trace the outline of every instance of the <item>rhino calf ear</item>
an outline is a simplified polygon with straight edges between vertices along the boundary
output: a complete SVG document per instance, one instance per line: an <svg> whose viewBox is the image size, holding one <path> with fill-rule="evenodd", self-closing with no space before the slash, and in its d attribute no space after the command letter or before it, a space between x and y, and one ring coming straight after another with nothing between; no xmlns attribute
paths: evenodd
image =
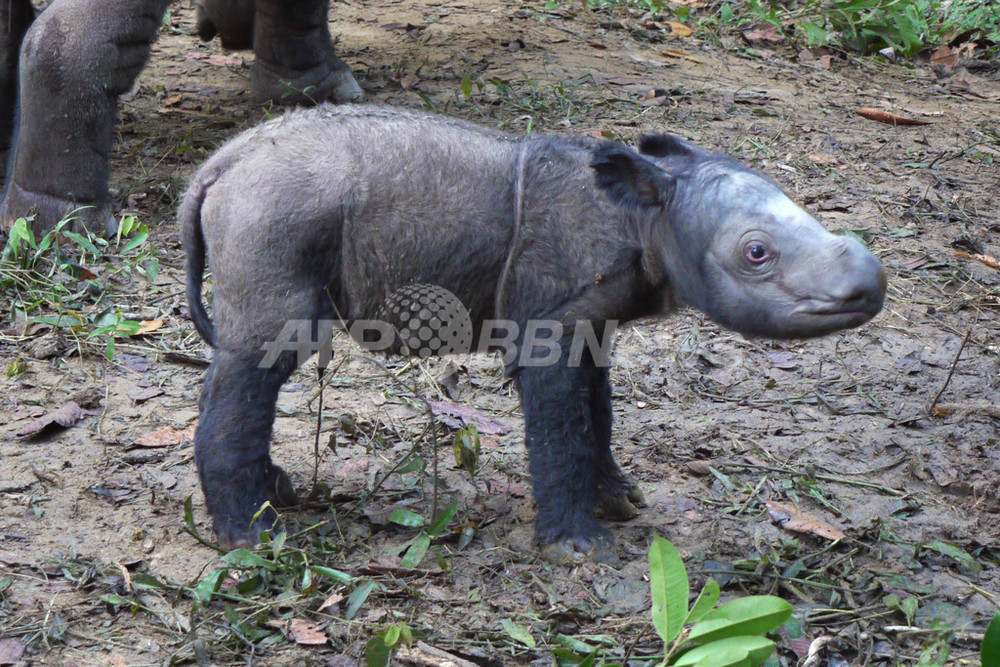
<svg viewBox="0 0 1000 667"><path fill-rule="evenodd" d="M630 149L614 144L609 144L596 149L591 165L595 172L596 184L616 203L630 205L662 206L668 203L674 192L674 181L668 174L651 162Z"/></svg>

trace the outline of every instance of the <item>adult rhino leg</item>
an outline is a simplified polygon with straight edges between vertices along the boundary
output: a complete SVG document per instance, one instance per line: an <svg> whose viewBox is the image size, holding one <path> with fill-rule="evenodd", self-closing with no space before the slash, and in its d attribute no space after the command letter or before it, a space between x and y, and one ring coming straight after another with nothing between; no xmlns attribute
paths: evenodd
<svg viewBox="0 0 1000 667"><path fill-rule="evenodd" d="M364 94L347 65L336 56L328 25L328 0L257 0L253 44L256 57L252 74L252 85L255 96L261 100L270 100L283 104L309 104L327 100L342 102L362 100Z"/></svg>
<svg viewBox="0 0 1000 667"><path fill-rule="evenodd" d="M24 36L34 18L34 11L30 0L0 0L0 179L6 167L8 149L12 138L17 94L17 72L19 51Z"/></svg>
<svg viewBox="0 0 1000 667"><path fill-rule="evenodd" d="M111 229L114 224L108 185L109 159L114 137L114 117L118 96L129 89L147 60L169 0L55 0L33 23L24 38L19 60L19 118L4 198L0 211L0 224L9 225L15 218L35 213L34 226L36 232L48 231L69 212L76 211L80 222L92 230Z"/></svg>

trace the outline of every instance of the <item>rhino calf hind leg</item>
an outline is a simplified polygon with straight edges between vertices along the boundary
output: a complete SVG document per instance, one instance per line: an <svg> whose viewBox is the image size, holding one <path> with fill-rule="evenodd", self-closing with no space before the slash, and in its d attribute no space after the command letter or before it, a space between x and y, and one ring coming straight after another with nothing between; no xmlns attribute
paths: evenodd
<svg viewBox="0 0 1000 667"><path fill-rule="evenodd" d="M307 104L330 100L339 102L360 101L365 95L347 65L336 56L328 25L328 0L257 0L253 44L256 58L252 74L252 87L256 98L284 104Z"/></svg>
<svg viewBox="0 0 1000 667"><path fill-rule="evenodd" d="M270 460L269 446L279 388L295 368L295 360L286 355L270 368L258 368L261 354L235 354L219 347L208 373L202 397L200 418L195 437L195 459L208 510L213 519L218 542L223 548L252 547L260 531L270 528L278 517L272 509L265 510L254 523L253 517L267 500L275 507L294 505L296 501L293 488L285 472Z"/></svg>
<svg viewBox="0 0 1000 667"><path fill-rule="evenodd" d="M618 521L630 520L639 514L638 508L646 506L644 495L637 485L621 470L614 458L611 448L612 422L611 388L608 369L604 367L591 369L589 378L591 415L594 427L596 454L595 460L598 496L595 510L598 517Z"/></svg>
<svg viewBox="0 0 1000 667"><path fill-rule="evenodd" d="M76 214L92 230L114 226L108 186L109 159L114 137L113 123L118 95L128 90L147 60L169 0L55 0L28 29L23 41L19 63L19 122L12 146L11 170L0 215L0 223L8 224L14 219L35 212L35 233L45 233L69 212L87 206Z"/></svg>

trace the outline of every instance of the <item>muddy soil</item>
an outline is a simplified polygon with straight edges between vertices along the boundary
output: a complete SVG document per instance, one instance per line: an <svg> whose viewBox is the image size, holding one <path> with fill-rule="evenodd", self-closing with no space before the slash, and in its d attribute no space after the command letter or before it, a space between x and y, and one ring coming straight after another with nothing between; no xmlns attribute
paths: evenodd
<svg viewBox="0 0 1000 667"><path fill-rule="evenodd" d="M321 520L326 549L315 560L379 584L348 622L344 600L317 611L327 596L352 590L324 581L308 595L265 596L259 607L231 603L239 615L273 634L255 645L231 632L222 603L199 606L175 587L193 586L218 564L218 554L184 531L184 501L192 498L196 529L211 538L193 463L190 434L139 447L137 440L168 426L181 431L195 423L205 350L186 314L182 257L173 215L179 195L196 165L228 136L281 110L254 105L248 93L250 56L193 38L194 12L186 1L175 4L149 65L122 104L113 181L122 210L148 222L161 270L155 283L121 276L113 305L134 320L163 320L158 330L118 344L112 362L89 344L48 359L26 338L3 337L0 364L24 358L28 370L0 380L0 581L0 633L16 664L356 664L375 631L403 621L428 645L479 664L548 664L563 635L603 647L610 660L663 652L649 622L647 547L654 534L669 538L684 556L696 588L710 574L723 584L723 596L772 592L793 602L806 636L782 641L780 664L795 665L814 638L829 638L821 664L915 664L926 647L950 646L950 664L978 664L978 643L1000 592L1000 447L997 443L999 272L974 255L999 256L1000 87L996 71L886 63L731 37L670 37L629 13L593 13L569 3L548 11L543 2L336 2L329 19L339 47L373 102L438 111L518 132L596 133L629 142L647 131L670 131L742 159L776 179L830 228L857 233L883 262L889 275L888 305L872 324L821 340L786 343L745 340L686 310L670 320L640 322L619 332L613 370L616 454L650 505L631 522L614 525L619 563L554 566L537 559L518 403L495 358L470 356L416 364L393 358L384 370L342 339L336 343L345 360L326 389L318 459L314 456L317 374L311 365L295 374L281 393L273 450L304 498L318 478L318 498L286 515L295 530ZM475 409L472 419L501 421L504 432L485 435L476 476L455 468L449 434L440 451L439 506L458 502L454 534L437 541L417 568L400 568L399 552L417 532L388 522L392 508L432 514L431 468L387 475L413 450L430 462L425 417L413 395ZM57 409L72 397L89 412L74 426L27 439L14 435L44 411ZM877 123L854 113L866 106L930 122L906 127ZM292 617L315 624L322 643L307 645L281 621ZM135 588L139 573L172 583L169 590ZM910 617L886 605L889 595L917 601ZM504 630L505 619L532 633L534 649ZM792 507L807 515L798 524L780 519ZM108 595L128 596L142 604L132 610Z"/></svg>

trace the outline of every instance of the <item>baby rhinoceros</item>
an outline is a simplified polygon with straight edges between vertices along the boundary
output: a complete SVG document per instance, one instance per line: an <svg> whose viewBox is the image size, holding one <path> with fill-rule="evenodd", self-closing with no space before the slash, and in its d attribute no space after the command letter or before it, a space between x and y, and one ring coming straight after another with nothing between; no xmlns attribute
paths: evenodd
<svg viewBox="0 0 1000 667"><path fill-rule="evenodd" d="M460 317L473 332L466 349L499 348L520 395L537 517L536 536L552 559L613 556L612 539L596 518L626 519L634 516L643 495L617 465L610 450L612 411L607 356L598 349L616 323L672 312L680 303L695 307L723 326L751 336L805 339L860 325L881 311L886 283L880 263L856 240L829 233L767 178L724 156L711 154L668 134L641 137L637 150L609 141L565 136L515 137L445 117L387 108L348 105L296 111L242 133L222 147L196 173L179 211L188 264L187 294L196 329L216 351L205 382L195 443L196 464L220 545L251 545L276 516L268 509L251 525L262 503L285 504L295 500L287 475L270 460L269 445L279 387L307 356L290 349L270 354L290 322L307 323L298 332L320 337L331 322L385 321L401 291L427 285L460 302ZM213 279L213 324L200 300L206 253ZM393 345L408 349L397 328Z"/></svg>

